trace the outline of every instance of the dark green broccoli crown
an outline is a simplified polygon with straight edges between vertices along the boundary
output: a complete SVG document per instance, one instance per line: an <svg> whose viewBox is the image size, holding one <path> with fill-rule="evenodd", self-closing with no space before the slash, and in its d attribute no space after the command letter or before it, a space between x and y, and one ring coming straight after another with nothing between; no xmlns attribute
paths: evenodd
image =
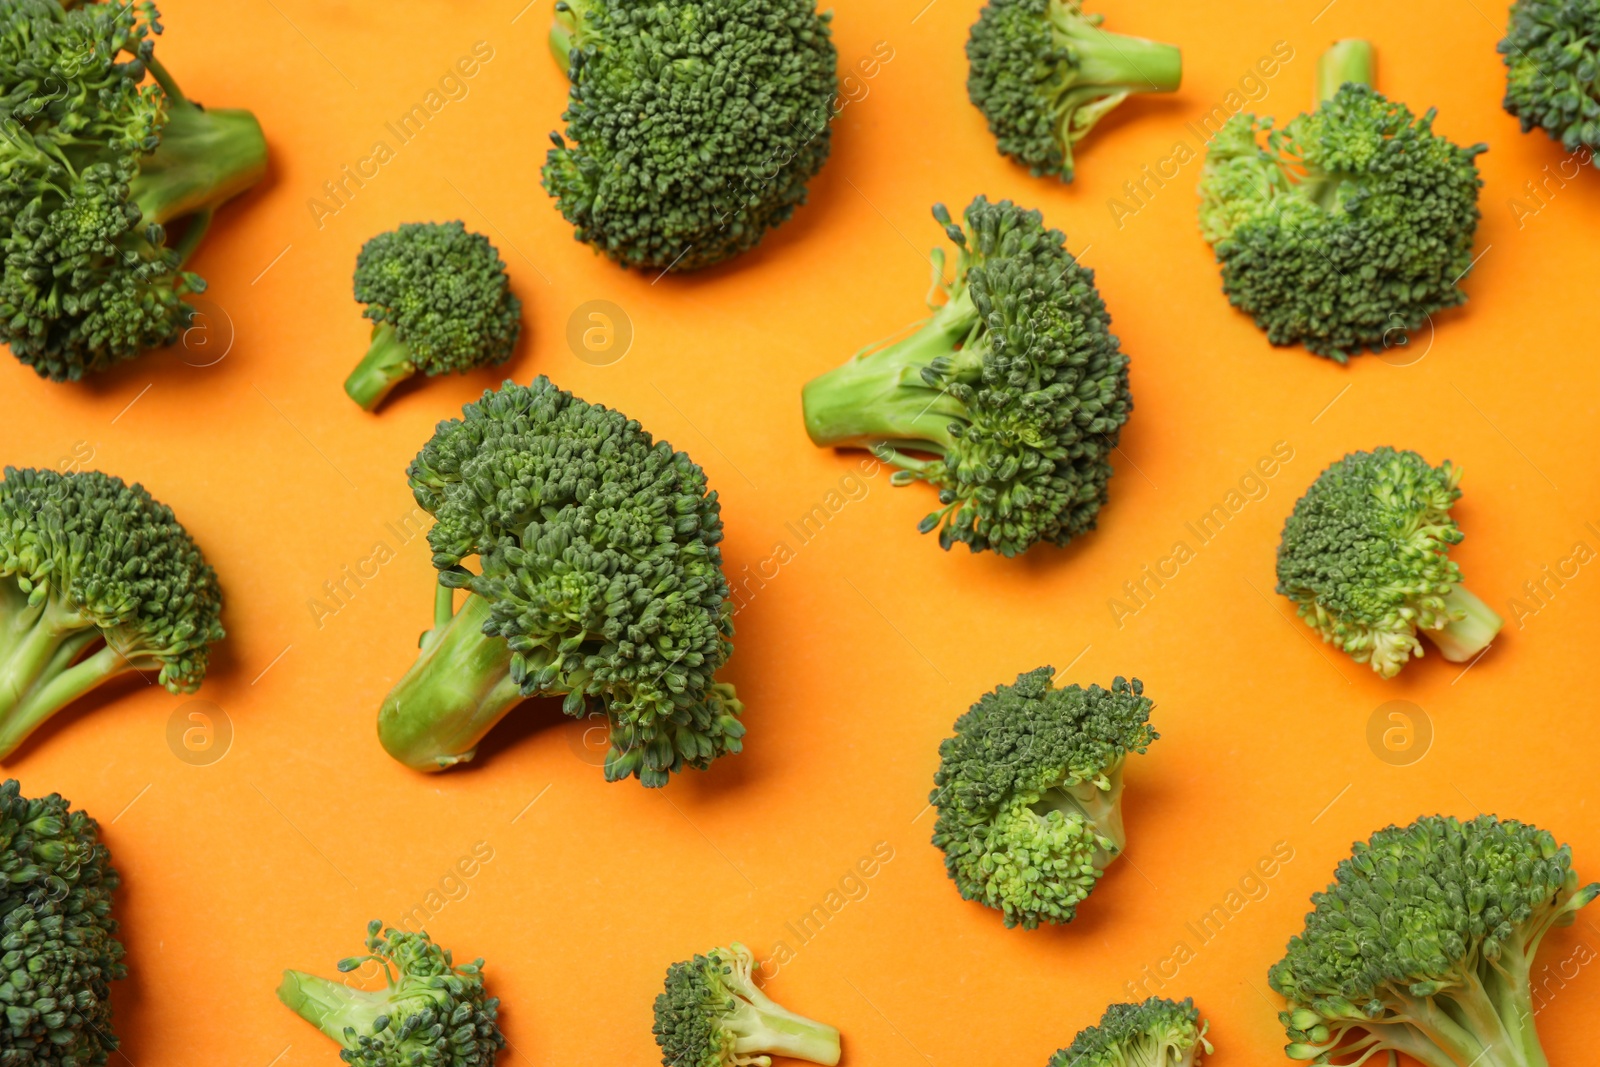
<svg viewBox="0 0 1600 1067"><path fill-rule="evenodd" d="M1592 0L1519 0L1511 5L1508 33L1498 46L1508 69L1504 108L1520 120L1524 133L1539 126L1572 153L1583 147L1600 151L1600 6Z"/></svg>
<svg viewBox="0 0 1600 1067"><path fill-rule="evenodd" d="M733 1048L738 1034L728 1025L730 1016L738 1009L740 996L748 980L750 962L748 950L739 944L672 964L667 971L664 988L654 1002L655 1019L652 1030L663 1053L662 1063L667 1067L721 1067L735 1062Z"/></svg>
<svg viewBox="0 0 1600 1067"><path fill-rule="evenodd" d="M117 923L111 916L113 893L120 883L106 847L100 842L97 822L56 794L36 800L21 796L19 782L10 779L0 786L0 1012L0 1062L33 1067L99 1067L118 1046L112 1029L109 982L126 977Z"/></svg>
<svg viewBox="0 0 1600 1067"><path fill-rule="evenodd" d="M1049 1067L1176 1067L1193 1064L1200 1048L1211 1050L1192 1000L1187 998L1182 1003L1155 996L1139 1004L1115 1004L1107 1008L1098 1025L1086 1028L1078 1033L1071 1045L1058 1051L1050 1060Z"/></svg>
<svg viewBox="0 0 1600 1067"><path fill-rule="evenodd" d="M510 288L504 263L486 236L467 231L461 221L442 223L408 223L367 240L358 256L354 279L355 299L368 305L362 313L373 322L393 326L399 341L408 347L418 370L433 376L504 363L511 355L521 328L521 304Z"/></svg>
<svg viewBox="0 0 1600 1067"><path fill-rule="evenodd" d="M626 267L683 271L719 262L755 246L769 229L787 220L806 197L806 186L828 157L837 59L827 20L808 0L563 0L556 9L576 24L565 140L557 133L543 172L543 184L579 237Z"/></svg>
<svg viewBox="0 0 1600 1067"><path fill-rule="evenodd" d="M1450 621L1443 599L1461 579L1460 567L1448 558L1449 547L1464 539L1449 510L1462 493L1457 487L1462 472L1447 460L1435 469L1417 453L1383 446L1371 452L1352 452L1325 470L1297 503L1284 527L1277 556L1278 592L1297 602L1299 614L1331 643L1390 676L1420 649L1416 628L1435 629Z"/></svg>
<svg viewBox="0 0 1600 1067"><path fill-rule="evenodd" d="M932 842L944 851L947 870L964 897L1003 911L1007 926L1070 921L1100 875L1100 870L1120 848L1120 815L1116 813L1122 763L1129 752L1143 753L1159 735L1147 722L1152 702L1143 695L1142 682L1117 677L1109 691L1098 686L1055 688L1051 667L1041 667L987 693L955 722L955 735L943 741L930 801L939 810Z"/></svg>
<svg viewBox="0 0 1600 1067"><path fill-rule="evenodd" d="M175 339L193 315L182 296L205 288L199 277L180 271L180 255L165 246L165 232L155 219L146 225L131 192L144 156L158 145L166 120L166 97L159 87L140 88L160 27L153 4L95 2L64 6L57 0L10 0L0 11L0 109L3 113L6 168L0 183L0 233L4 234L4 259L0 274L0 336L18 359L54 380L75 380Z"/></svg>
<svg viewBox="0 0 1600 1067"><path fill-rule="evenodd" d="M1474 159L1486 146L1462 147L1432 131L1434 110L1420 117L1366 86L1348 83L1316 111L1297 117L1281 130L1271 130L1271 120L1245 114L1232 117L1211 144L1201 182L1201 227L1222 268L1224 290L1236 306L1252 315L1274 345L1304 344L1309 351L1341 362L1364 350L1379 351L1425 325L1433 312L1466 302L1457 283L1471 265L1481 183ZM1264 148L1257 137L1269 130Z"/></svg>
<svg viewBox="0 0 1600 1067"><path fill-rule="evenodd" d="M171 509L153 499L143 487L100 472L67 473L7 467L0 485L0 578L14 580L33 606L53 600L63 624L93 626L102 631L108 644L131 662L159 664L159 681L173 692L194 691L206 673L209 645L225 636L220 621L222 598L216 575Z"/></svg>
<svg viewBox="0 0 1600 1067"><path fill-rule="evenodd" d="M719 546L723 534L718 501L699 466L618 412L580 400L541 377L526 387L510 382L463 409L463 418L442 423L408 470L416 500L438 520L428 535L443 584L470 589L493 605L485 632L505 638L513 652L511 675L526 694L567 694L567 712L581 715L590 700L608 714L613 745L605 770L612 780L634 775L655 786L685 765L704 769L717 755L740 750L740 705L731 688L712 679L731 651L731 613ZM482 573L469 574L460 562L476 554Z"/></svg>

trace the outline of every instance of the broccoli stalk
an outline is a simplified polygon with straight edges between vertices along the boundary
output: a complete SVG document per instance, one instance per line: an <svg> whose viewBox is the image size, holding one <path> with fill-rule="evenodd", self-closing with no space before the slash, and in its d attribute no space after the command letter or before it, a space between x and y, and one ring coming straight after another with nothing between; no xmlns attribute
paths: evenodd
<svg viewBox="0 0 1600 1067"><path fill-rule="evenodd" d="M656 999L653 1032L662 1051L663 1067L769 1067L771 1055L787 1056L833 1067L841 1057L839 1030L788 1010L765 995L753 980L753 956L748 948L738 942L669 966L662 991Z"/></svg>
<svg viewBox="0 0 1600 1067"><path fill-rule="evenodd" d="M1047 1067L1191 1067L1199 1061L1202 1050L1208 1054L1214 1050L1206 1035L1208 1024L1201 1021L1191 999L1180 1002L1153 996L1141 1003L1114 1004L1107 1008L1098 1024L1080 1031L1070 1046L1060 1050L1051 1058Z"/></svg>
<svg viewBox="0 0 1600 1067"><path fill-rule="evenodd" d="M1360 39L1346 39L1337 42L1319 57L1316 73L1316 97L1314 106L1331 101L1345 84L1354 84L1369 87L1375 86L1375 52L1370 42Z"/></svg>

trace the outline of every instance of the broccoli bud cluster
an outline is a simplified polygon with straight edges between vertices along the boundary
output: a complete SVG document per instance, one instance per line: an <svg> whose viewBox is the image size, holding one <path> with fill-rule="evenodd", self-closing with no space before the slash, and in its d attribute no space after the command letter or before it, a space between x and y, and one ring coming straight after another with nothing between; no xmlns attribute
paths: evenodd
<svg viewBox="0 0 1600 1067"><path fill-rule="evenodd" d="M1508 30L1498 46L1508 72L1503 107L1520 121L1524 133L1538 126L1572 153L1587 149L1591 157L1600 147L1600 6L1589 0L1517 0L1511 6Z"/></svg>
<svg viewBox="0 0 1600 1067"><path fill-rule="evenodd" d="M839 1030L787 1010L765 995L752 977L753 957L749 949L738 942L669 966L662 991L655 1000L653 1033L662 1052L662 1067L769 1067L772 1055L802 1059L832 1067L841 1055Z"/></svg>
<svg viewBox="0 0 1600 1067"><path fill-rule="evenodd" d="M1048 1067L1195 1067L1202 1051L1210 1054L1212 1046L1205 1036L1209 1024L1202 1023L1191 999L1180 1002L1153 996L1141 1003L1114 1004L1107 1008L1098 1025L1081 1030L1069 1047L1059 1050L1049 1061Z"/></svg>

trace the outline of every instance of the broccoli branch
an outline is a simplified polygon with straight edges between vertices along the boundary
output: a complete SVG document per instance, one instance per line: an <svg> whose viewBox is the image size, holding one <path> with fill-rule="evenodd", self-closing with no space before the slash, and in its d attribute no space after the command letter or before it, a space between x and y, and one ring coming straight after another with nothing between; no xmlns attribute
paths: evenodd
<svg viewBox="0 0 1600 1067"><path fill-rule="evenodd" d="M365 410L374 411L396 385L415 374L417 369L410 346L399 340L395 327L388 323L378 323L373 327L369 349L363 359L347 378L344 386L346 393Z"/></svg>
<svg viewBox="0 0 1600 1067"><path fill-rule="evenodd" d="M735 994L733 1010L721 1018L720 1025L736 1035L733 1050L736 1057L751 1057L735 1063L764 1063L764 1054L777 1054L801 1059L831 1067L838 1063L841 1054L840 1033L836 1028L790 1011L764 994L752 978L749 951L735 944L733 958L725 960L732 968L723 979Z"/></svg>
<svg viewBox="0 0 1600 1067"><path fill-rule="evenodd" d="M1076 144L1107 113L1135 92L1174 92L1180 87L1182 75L1182 52L1176 46L1101 29L1098 19L1085 18L1081 13L1060 4L1050 4L1049 17L1058 41L1070 50L1074 62L1063 82L1055 104L1063 144Z"/></svg>
<svg viewBox="0 0 1600 1067"><path fill-rule="evenodd" d="M339 982L298 971L286 970L277 993L280 1001L327 1036L342 1045L346 1044L346 1029L352 1029L359 1035L373 1033L378 1019L393 1013L394 1007L386 991L374 992L357 989Z"/></svg>
<svg viewBox="0 0 1600 1067"><path fill-rule="evenodd" d="M1319 105L1332 99L1345 84L1353 83L1369 87L1375 86L1375 56L1371 43L1361 39L1345 39L1336 43L1320 56L1317 67L1315 104Z"/></svg>
<svg viewBox="0 0 1600 1067"><path fill-rule="evenodd" d="M1442 628L1422 630L1438 648L1445 660L1452 662L1468 662L1484 650L1496 637L1503 625L1503 619L1488 605L1458 582L1443 599L1444 613L1450 620Z"/></svg>

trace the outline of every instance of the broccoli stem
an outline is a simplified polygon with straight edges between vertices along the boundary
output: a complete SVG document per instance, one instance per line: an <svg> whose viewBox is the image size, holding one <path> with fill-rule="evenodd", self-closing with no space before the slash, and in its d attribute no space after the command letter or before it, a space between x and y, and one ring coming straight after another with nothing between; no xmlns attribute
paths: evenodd
<svg viewBox="0 0 1600 1067"><path fill-rule="evenodd" d="M1439 629L1426 629L1422 631L1438 648L1444 659L1451 662L1467 662L1484 650L1495 638L1503 625L1503 619L1482 600L1458 582L1444 598L1445 611L1451 616L1460 615Z"/></svg>
<svg viewBox="0 0 1600 1067"><path fill-rule="evenodd" d="M751 1004L740 1006L727 1021L729 1026L737 1035L733 1050L736 1055L776 1054L801 1059L831 1067L839 1062L841 1052L839 1031L835 1028L792 1012L768 998L752 985L744 994Z"/></svg>
<svg viewBox="0 0 1600 1067"><path fill-rule="evenodd" d="M328 979L298 971L286 970L277 992L280 1001L341 1046L346 1045L345 1030L352 1027L359 1036L372 1034L377 1019L394 1011L386 993L361 990Z"/></svg>
<svg viewBox="0 0 1600 1067"><path fill-rule="evenodd" d="M565 14L558 9L551 23L548 40L551 53L563 73L568 73L570 69L570 56L574 35L574 29Z"/></svg>
<svg viewBox="0 0 1600 1067"><path fill-rule="evenodd" d="M1139 92L1172 92L1180 88L1182 75L1182 55L1179 47L1139 37L1110 32L1058 3L1050 5L1050 19L1058 40L1070 49L1075 64L1069 87L1075 91L1084 91L1093 96Z"/></svg>
<svg viewBox="0 0 1600 1067"><path fill-rule="evenodd" d="M103 635L97 628L75 619L48 598L44 604L30 607L13 580L7 580L3 609L7 617L0 633L0 759L10 756L35 729L58 710L117 675L133 669L133 665L109 646L78 662L80 656Z"/></svg>
<svg viewBox="0 0 1600 1067"><path fill-rule="evenodd" d="M188 220L190 231L199 226L202 235L214 209L254 185L265 175L267 148L261 128L253 113L236 109L204 110L169 91L168 116L158 147L141 161L140 173L131 184L130 198L140 207L144 222L165 225L180 220ZM183 242L191 252L200 240L186 232ZM166 72L160 70L156 80L161 81ZM152 72L160 69L152 60Z"/></svg>
<svg viewBox="0 0 1600 1067"><path fill-rule="evenodd" d="M487 600L470 593L458 612L423 637L421 655L386 698L380 710L378 728L381 744L395 759L418 771L438 771L472 759L477 744L524 696L510 674L512 652L505 639L482 632L491 610Z"/></svg>
<svg viewBox="0 0 1600 1067"><path fill-rule="evenodd" d="M1333 44L1319 59L1316 77L1316 105L1331 100L1345 83L1353 83L1370 87L1375 84L1375 56L1371 43L1361 39L1346 39Z"/></svg>
<svg viewBox="0 0 1600 1067"><path fill-rule="evenodd" d="M346 380L344 387L348 395L366 411L373 411L397 384L416 373L416 367L409 346L399 340L395 328L389 323L374 324L368 352Z"/></svg>
<svg viewBox="0 0 1600 1067"><path fill-rule="evenodd" d="M1096 857L1097 865L1103 868L1123 852L1126 846L1126 834L1120 802L1124 787L1120 762L1106 776L1110 788L1103 789L1093 780L1051 790L1045 794L1043 803L1065 815L1081 814L1095 829L1100 836L1112 842L1112 848L1100 850Z"/></svg>

